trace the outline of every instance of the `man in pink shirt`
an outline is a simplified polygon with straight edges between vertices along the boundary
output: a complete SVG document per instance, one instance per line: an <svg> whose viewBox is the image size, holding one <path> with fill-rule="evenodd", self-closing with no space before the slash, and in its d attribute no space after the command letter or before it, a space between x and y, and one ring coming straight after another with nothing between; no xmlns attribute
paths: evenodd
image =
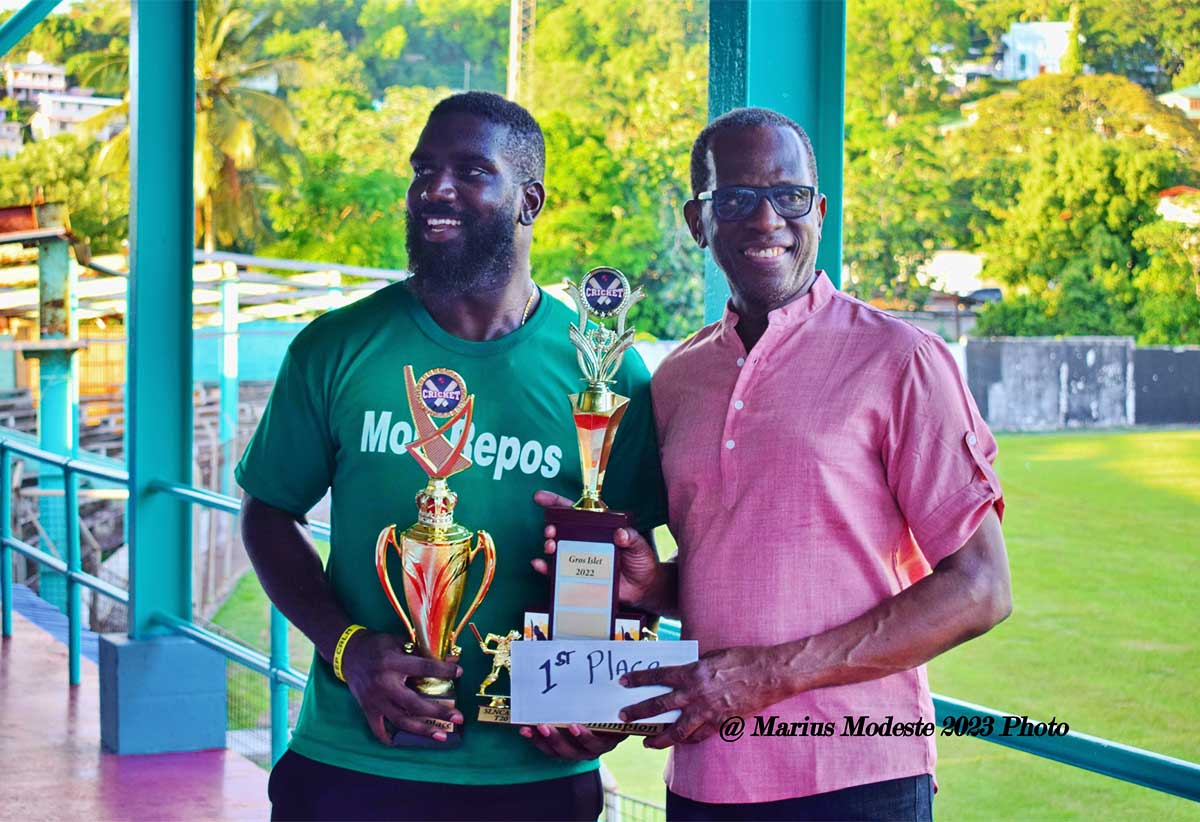
<svg viewBox="0 0 1200 822"><path fill-rule="evenodd" d="M1001 622L1011 611L1008 565L1000 524L1004 501L992 464L997 447L942 340L838 291L815 264L825 207L809 137L790 119L763 109L739 109L714 120L698 137L692 155L693 198L684 210L694 241L711 251L733 292L724 316L681 345L657 370L652 386L672 528L680 546L676 560L662 564L637 533L617 532L624 551L621 599L657 613L681 617L684 638L699 640L701 659L692 665L629 673L628 686L667 684L671 692L625 708L628 722L679 708L679 719L648 746L674 747L668 770L668 817L675 819L772 818L930 818L935 751L932 704L923 663ZM719 731L732 716L745 722L737 740L735 723Z"/></svg>

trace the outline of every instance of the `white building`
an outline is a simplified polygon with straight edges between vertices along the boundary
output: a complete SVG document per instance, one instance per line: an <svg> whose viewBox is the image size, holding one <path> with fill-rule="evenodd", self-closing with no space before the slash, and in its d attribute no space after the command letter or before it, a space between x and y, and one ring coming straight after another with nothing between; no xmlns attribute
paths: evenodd
<svg viewBox="0 0 1200 822"><path fill-rule="evenodd" d="M23 144L21 123L7 120L7 112L0 108L0 157L11 158L20 152Z"/></svg>
<svg viewBox="0 0 1200 822"><path fill-rule="evenodd" d="M930 259L919 269L917 277L920 282L945 293L963 296L993 285L982 278L984 260L982 255L953 249L942 249L934 252Z"/></svg>
<svg viewBox="0 0 1200 822"><path fill-rule="evenodd" d="M1071 24L1067 22L1035 22L1031 23L1012 23L1007 33L1001 36L1004 51L1000 69L996 76L1006 80L1025 80L1044 74L1056 74L1061 72L1061 63L1067 51L1071 32Z"/></svg>
<svg viewBox="0 0 1200 822"><path fill-rule="evenodd" d="M1200 83L1183 88L1174 90L1157 96L1157 99L1165 105L1175 107L1183 111L1190 120L1200 120Z"/></svg>
<svg viewBox="0 0 1200 822"><path fill-rule="evenodd" d="M46 139L66 133L82 133L81 124L103 111L121 104L121 99L74 94L56 93L45 93L40 96L38 109L31 119L31 130L37 139ZM106 140L126 127L123 118L117 118L104 126L95 136L100 140Z"/></svg>
<svg viewBox="0 0 1200 822"><path fill-rule="evenodd" d="M37 52L28 52L26 63L5 65L6 96L25 103L35 103L41 93L58 93L65 92L67 88L65 67L44 62L43 58Z"/></svg>
<svg viewBox="0 0 1200 822"><path fill-rule="evenodd" d="M1158 205L1156 211L1164 220L1183 223L1190 226L1200 226L1200 189L1187 186L1176 186L1160 192Z"/></svg>

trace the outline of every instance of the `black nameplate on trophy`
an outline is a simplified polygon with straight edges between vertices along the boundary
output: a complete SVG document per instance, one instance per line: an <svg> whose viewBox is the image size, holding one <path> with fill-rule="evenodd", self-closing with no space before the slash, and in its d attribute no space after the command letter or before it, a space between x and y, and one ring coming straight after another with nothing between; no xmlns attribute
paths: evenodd
<svg viewBox="0 0 1200 822"><path fill-rule="evenodd" d="M451 749L460 747L463 742L463 726L441 720L430 718L426 720L426 725L446 733L446 741L439 741L429 736L394 729L388 724L392 731L392 745L400 747L440 749ZM456 708L456 693L457 689L456 684L447 694L435 696L424 694L414 690L421 698L435 702L451 708Z"/></svg>
<svg viewBox="0 0 1200 822"><path fill-rule="evenodd" d="M570 508L549 508L544 511L546 524L555 525L557 548L551 570L551 600L549 626L551 639L614 639L615 621L618 610L618 581L620 577L620 555L612 540L615 529L632 527L629 514L610 511L583 511Z"/></svg>

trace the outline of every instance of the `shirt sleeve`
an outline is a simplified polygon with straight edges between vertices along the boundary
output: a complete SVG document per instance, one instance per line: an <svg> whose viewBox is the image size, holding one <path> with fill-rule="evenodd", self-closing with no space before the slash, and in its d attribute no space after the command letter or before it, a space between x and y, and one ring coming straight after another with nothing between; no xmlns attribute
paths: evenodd
<svg viewBox="0 0 1200 822"><path fill-rule="evenodd" d="M647 534L667 520L666 493L661 468L653 411L651 403L650 376L639 354L631 348L626 354L615 389L631 399L617 431L602 490L603 499L614 510L633 513L635 527Z"/></svg>
<svg viewBox="0 0 1200 822"><path fill-rule="evenodd" d="M302 518L322 497L331 484L334 464L334 450L325 414L317 401L291 349L285 356L262 418L236 469L236 479L246 493L268 504Z"/></svg>
<svg viewBox="0 0 1200 822"><path fill-rule="evenodd" d="M991 507L1003 516L1003 494L993 465L998 445L981 416L947 346L938 338L929 336L917 346L902 369L896 388L882 450L888 484L921 550L931 567L960 548L978 527Z"/></svg>

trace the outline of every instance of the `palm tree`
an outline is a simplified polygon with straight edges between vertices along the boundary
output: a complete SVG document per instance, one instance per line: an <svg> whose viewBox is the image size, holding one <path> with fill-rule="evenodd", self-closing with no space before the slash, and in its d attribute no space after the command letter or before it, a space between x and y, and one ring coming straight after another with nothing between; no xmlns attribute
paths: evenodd
<svg viewBox="0 0 1200 822"><path fill-rule="evenodd" d="M302 56L292 53L264 57L260 55L267 14L254 15L239 6L237 0L199 0L195 62L195 112L194 185L197 230L206 251L215 251L218 240L224 244L253 235L261 223L255 192L269 181L265 171L278 166L283 155L295 145L298 127L284 99L262 87L298 81L310 68ZM123 130L106 143L97 156L96 170L101 175L129 173L129 130ZM114 54L98 52L79 59L79 76L84 83L93 72L113 71ZM88 122L96 129L118 117L129 118L128 96L123 104L104 111ZM128 52L124 64L128 76Z"/></svg>

